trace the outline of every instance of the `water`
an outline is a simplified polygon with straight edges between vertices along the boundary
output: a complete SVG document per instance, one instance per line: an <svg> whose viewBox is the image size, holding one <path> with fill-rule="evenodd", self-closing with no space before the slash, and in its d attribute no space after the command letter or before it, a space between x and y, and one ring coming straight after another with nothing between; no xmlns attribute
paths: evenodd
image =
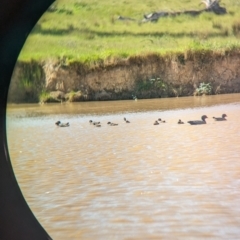
<svg viewBox="0 0 240 240"><path fill-rule="evenodd" d="M9 105L7 117L7 133L9 150L14 171L25 198L37 218L53 239L207 239L238 239L240 235L240 122L239 118L240 108L240 94L231 94L227 95L131 101L91 102L70 104L26 105ZM192 126L186 123L188 120L198 120L205 113L208 117L206 125ZM70 122L70 128L58 128L53 124L58 120ZM223 112L228 115L227 121L216 123L212 117L221 116ZM90 119L101 122L103 127L97 128L89 124ZM153 122L160 117L167 122L154 127ZM116 122L118 126L108 126L107 121ZM125 116L131 123L127 124L122 120ZM185 122L182 126L176 123L179 119Z"/></svg>

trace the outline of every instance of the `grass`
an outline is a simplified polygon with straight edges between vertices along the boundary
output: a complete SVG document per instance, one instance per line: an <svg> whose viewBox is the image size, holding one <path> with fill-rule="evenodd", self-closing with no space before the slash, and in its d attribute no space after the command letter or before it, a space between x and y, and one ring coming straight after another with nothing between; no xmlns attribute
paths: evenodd
<svg viewBox="0 0 240 240"><path fill-rule="evenodd" d="M28 92L32 92L34 85L33 81L32 83L28 78L21 78L20 81L20 87L22 87L28 94Z"/></svg>
<svg viewBox="0 0 240 240"><path fill-rule="evenodd" d="M69 94L68 101L70 102L74 102L75 98L76 98L77 94L75 91L71 91Z"/></svg>
<svg viewBox="0 0 240 240"><path fill-rule="evenodd" d="M42 103L51 102L52 101L52 97L51 97L49 92L46 91L42 91L39 95L39 102Z"/></svg>
<svg viewBox="0 0 240 240"><path fill-rule="evenodd" d="M196 17L182 15L175 17L168 17L160 19L155 23L139 23L143 18L143 14L161 10L169 12L196 9L196 10L203 9L204 5L199 5L200 1L194 0L177 1L171 0L165 0L161 1L153 0L144 1L130 0L114 0L110 1L106 0L99 1L93 0L84 1L76 0L59 0L54 3L55 10L46 12L39 21L28 38L19 57L19 60L26 61L33 59L38 61L53 58L57 59L65 57L69 63L72 61L79 61L85 63L89 63L100 60L109 61L113 61L135 55L142 55L153 53L165 54L171 52L185 52L191 50L211 50L225 52L223 51L234 49L240 49L239 33L240 31L240 3L237 1L226 0L221 2L227 8L228 14L221 16L206 12ZM125 22L116 19L120 15L130 17L138 20Z"/></svg>

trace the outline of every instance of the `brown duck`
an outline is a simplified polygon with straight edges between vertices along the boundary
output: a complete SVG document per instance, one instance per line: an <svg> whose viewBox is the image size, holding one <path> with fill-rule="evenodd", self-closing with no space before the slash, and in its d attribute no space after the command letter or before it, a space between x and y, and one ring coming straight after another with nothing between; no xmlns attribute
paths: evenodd
<svg viewBox="0 0 240 240"><path fill-rule="evenodd" d="M226 121L227 119L226 120L227 115L226 114L222 114L222 117L213 117L213 119L215 119L217 121Z"/></svg>
<svg viewBox="0 0 240 240"><path fill-rule="evenodd" d="M206 120L204 119L209 118L205 115L204 115L200 118L203 120L199 120L189 121L187 122L192 125L197 125L206 124Z"/></svg>

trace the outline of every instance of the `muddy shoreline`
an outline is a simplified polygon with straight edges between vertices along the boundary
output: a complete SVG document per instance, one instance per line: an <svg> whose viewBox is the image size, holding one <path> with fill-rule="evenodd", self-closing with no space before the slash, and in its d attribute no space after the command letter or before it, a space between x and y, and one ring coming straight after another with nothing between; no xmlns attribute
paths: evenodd
<svg viewBox="0 0 240 240"><path fill-rule="evenodd" d="M240 50L228 51L230 52L218 53L210 51L178 53L161 56L157 54L151 54L143 56L134 56L127 59L109 59L88 64L76 62L56 61L50 60L42 62L33 61L29 62L18 62L16 65L9 90L8 101L12 103L40 102L85 101L118 100L132 99L136 97L140 99L189 96L195 95L198 88L201 83L209 83L211 86L211 90L208 94L240 93Z"/></svg>

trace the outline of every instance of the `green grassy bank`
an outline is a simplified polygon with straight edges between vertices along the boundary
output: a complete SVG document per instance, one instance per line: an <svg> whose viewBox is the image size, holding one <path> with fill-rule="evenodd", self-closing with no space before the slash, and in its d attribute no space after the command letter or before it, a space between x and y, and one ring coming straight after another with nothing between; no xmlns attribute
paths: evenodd
<svg viewBox="0 0 240 240"><path fill-rule="evenodd" d="M157 0L140 1L134 0L103 0L99 1L93 0L57 0L48 12L44 14L30 34L22 51L19 57L19 61L29 61L33 59L37 61L44 60L51 58L56 59L62 59L67 62L76 61L87 63L98 61L114 61L132 56L144 55L151 53L165 54L171 52L180 52L206 50L211 50L223 52L229 50L240 48L240 43L239 39L240 31L240 5L239 1L226 0L219 3L227 9L227 14L223 15L219 15L209 12L205 12L195 17L184 15L161 18L155 23L150 22L142 23L143 15L156 11L164 11L171 12L187 10L198 10L206 8L199 0L185 0L180 2L173 0L165 0L161 1ZM136 21L121 21L117 19L119 15L133 18Z"/></svg>

